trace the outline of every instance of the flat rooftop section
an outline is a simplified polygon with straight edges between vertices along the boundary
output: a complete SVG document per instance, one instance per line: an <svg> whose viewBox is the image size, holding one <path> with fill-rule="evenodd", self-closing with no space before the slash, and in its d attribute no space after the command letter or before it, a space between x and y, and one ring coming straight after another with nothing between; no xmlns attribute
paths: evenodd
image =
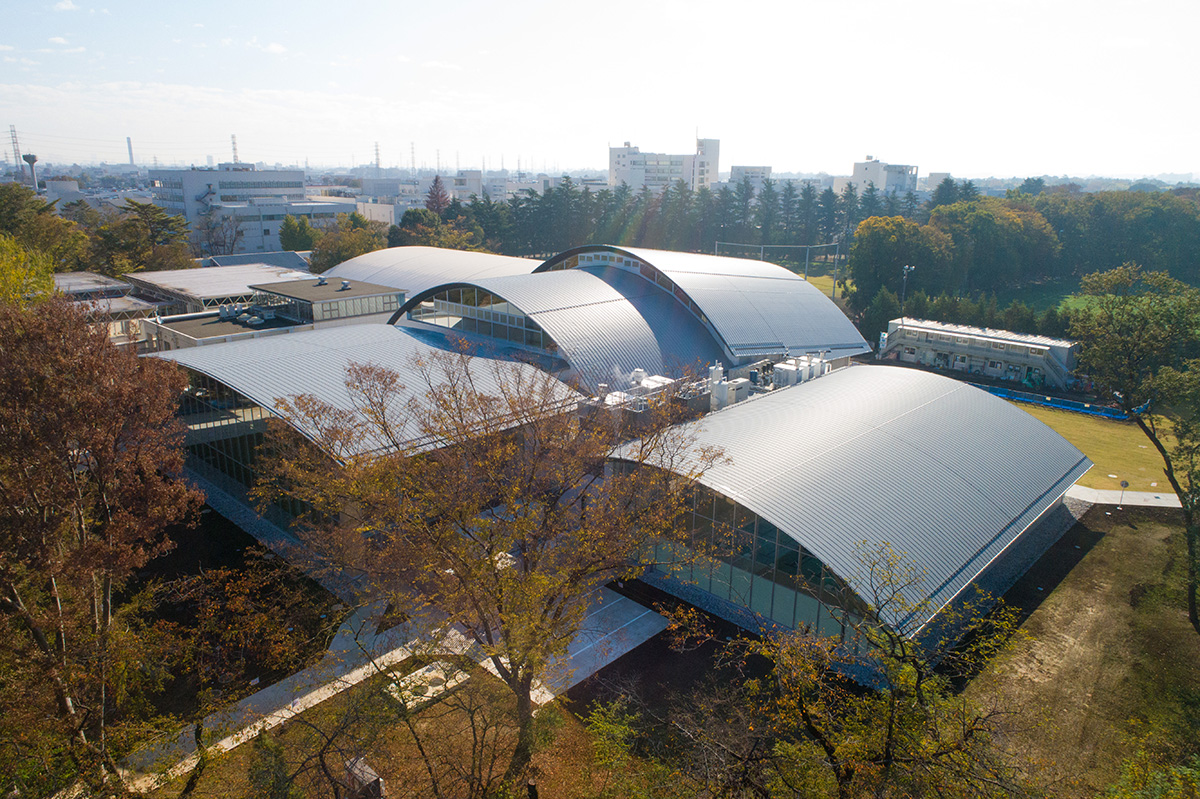
<svg viewBox="0 0 1200 799"><path fill-rule="evenodd" d="M129 282L150 288L163 290L198 300L240 296L252 293L251 284L303 279L311 277L306 273L282 267L259 264L243 264L239 265L144 272L128 275Z"/></svg>
<svg viewBox="0 0 1200 799"><path fill-rule="evenodd" d="M327 279L325 284L321 284L316 276L304 279L283 281L253 285L249 288L312 303L373 296L404 294L403 290L377 284L353 280L349 280L349 287L342 289L343 279L337 278Z"/></svg>
<svg viewBox="0 0 1200 799"><path fill-rule="evenodd" d="M121 280L103 275L87 272L66 272L53 274L54 284L57 291L68 294L86 293L117 290L128 291L130 288L129 284Z"/></svg>
<svg viewBox="0 0 1200 799"><path fill-rule="evenodd" d="M276 251L257 253L243 253L228 255L210 256L199 260L205 268L244 265L262 265L286 268L301 271L307 271L309 267L308 256L311 256L311 251Z"/></svg>
<svg viewBox="0 0 1200 799"><path fill-rule="evenodd" d="M79 305L86 306L89 312L106 314L133 313L144 315L149 315L159 311L163 304L150 302L130 296L120 296L116 297L105 297L89 300L78 300Z"/></svg>
<svg viewBox="0 0 1200 799"><path fill-rule="evenodd" d="M164 318L159 322L163 326L194 339L218 338L244 333L298 326L302 323L279 316L264 321L260 324L252 325L233 319L221 319L217 313Z"/></svg>
<svg viewBox="0 0 1200 799"><path fill-rule="evenodd" d="M930 332L987 339L1002 342L1008 342L1038 346L1071 348L1076 345L1075 341L1030 334L1023 334L1001 329L984 328L903 317L892 321L906 329L920 330Z"/></svg>

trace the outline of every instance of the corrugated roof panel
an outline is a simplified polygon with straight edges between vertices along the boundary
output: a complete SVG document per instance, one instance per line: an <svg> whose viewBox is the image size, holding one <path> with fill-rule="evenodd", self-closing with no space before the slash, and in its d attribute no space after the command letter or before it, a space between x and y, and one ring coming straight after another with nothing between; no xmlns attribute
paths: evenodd
<svg viewBox="0 0 1200 799"><path fill-rule="evenodd" d="M700 371L712 363L725 363L720 345L696 318L668 294L634 274L610 267L594 266L580 269L472 280L470 284L504 299L537 322L559 347L559 354L571 365L587 388L594 391L601 382L620 388L634 368L675 377L688 370Z"/></svg>
<svg viewBox="0 0 1200 799"><path fill-rule="evenodd" d="M859 569L858 548L863 541L869 550L886 541L925 572L928 595L934 612L956 595L1092 465L1076 448L1019 408L961 382L928 373L883 366L854 366L806 383L753 398L706 417L690 426L698 445L722 448L730 461L710 468L701 482L761 515L813 552L853 586Z"/></svg>
<svg viewBox="0 0 1200 799"><path fill-rule="evenodd" d="M407 330L387 325L353 325L175 350L154 355L213 377L266 409L274 410L277 399L308 393L340 409L354 410L354 401L345 383L347 367L354 363L379 365L397 373L406 390L397 393L394 407L399 410L428 389L419 362L446 352L420 339ZM486 358L471 358L470 363L475 384L485 393L498 393L500 379L507 379L512 369L532 378L539 374L534 367L524 364L492 361ZM364 451L387 448L387 441L371 437ZM405 429L405 436L416 436L416 430ZM564 399L573 393L563 385Z"/></svg>
<svg viewBox="0 0 1200 799"><path fill-rule="evenodd" d="M783 268L767 262L697 254L636 248L598 246L581 248L567 252L623 252L653 266L668 277L693 301L737 360L775 354L797 354L829 350L837 357L868 352L869 348L855 327L833 302L805 280ZM560 254L538 268L543 269L563 259ZM592 268L582 264L575 269Z"/></svg>
<svg viewBox="0 0 1200 799"><path fill-rule="evenodd" d="M331 278L359 280L375 283L406 291L409 297L435 286L448 283L467 282L477 278L524 274L532 272L539 264L536 260L484 253L418 246L390 248L369 253L350 259L328 270L326 275Z"/></svg>

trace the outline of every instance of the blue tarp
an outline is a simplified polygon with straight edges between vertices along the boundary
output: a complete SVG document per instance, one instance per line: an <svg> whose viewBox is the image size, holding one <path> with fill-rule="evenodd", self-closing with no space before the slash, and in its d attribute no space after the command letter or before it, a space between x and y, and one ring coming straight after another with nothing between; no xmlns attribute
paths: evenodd
<svg viewBox="0 0 1200 799"><path fill-rule="evenodd" d="M1035 394L1000 387L971 383L976 387L998 396L1006 399L1092 415L1115 420L1128 420L1128 415L1116 408L1079 402L1045 395Z"/></svg>

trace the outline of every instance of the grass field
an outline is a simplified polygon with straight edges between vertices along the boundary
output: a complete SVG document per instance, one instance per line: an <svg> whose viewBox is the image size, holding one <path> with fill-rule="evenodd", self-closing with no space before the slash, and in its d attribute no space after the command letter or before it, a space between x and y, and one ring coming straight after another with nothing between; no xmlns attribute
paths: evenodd
<svg viewBox="0 0 1200 799"><path fill-rule="evenodd" d="M1148 508L1118 510L1097 505L1006 595L1006 601L1029 614L1021 626L1024 639L994 662L965 689L968 697L987 702L997 700L1012 711L1006 741L1029 767L1032 778L1057 796L1095 797L1118 776L1121 761L1142 754L1149 763L1179 764L1200 750L1200 638L1188 623L1184 601L1185 553L1181 516L1175 510Z"/></svg>
<svg viewBox="0 0 1200 799"><path fill-rule="evenodd" d="M1073 444L1092 460L1095 466L1079 481L1080 485L1092 488L1119 490L1121 480L1128 481L1130 491L1163 492L1174 493L1164 476L1162 459L1137 426L1130 422L1119 422L1072 412L1050 409L1026 403L1013 403L1053 429Z"/></svg>

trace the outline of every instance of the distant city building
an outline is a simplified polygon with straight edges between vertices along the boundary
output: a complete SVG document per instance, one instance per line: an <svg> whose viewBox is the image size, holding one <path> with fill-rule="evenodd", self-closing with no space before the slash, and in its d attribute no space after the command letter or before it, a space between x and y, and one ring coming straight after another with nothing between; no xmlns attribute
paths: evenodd
<svg viewBox="0 0 1200 799"><path fill-rule="evenodd" d="M280 224L286 216L305 217L316 226L331 224L341 208L333 203L309 200L305 195L304 170L258 170L251 164L223 163L215 169L158 169L149 171L154 203L170 213L184 216L189 225L193 242L202 250L209 250L209 243L202 230L206 224L215 224L224 219L233 219L242 234L229 244L235 252L277 251L281 249L278 236Z"/></svg>
<svg viewBox="0 0 1200 799"><path fill-rule="evenodd" d="M743 180L748 179L756 194L761 191L766 180L770 180L772 168L768 166L732 166L729 181L731 188L741 184Z"/></svg>
<svg viewBox="0 0 1200 799"><path fill-rule="evenodd" d="M718 181L719 158L719 139L697 139L695 154L676 154L644 153L626 141L622 147L610 147L608 186L615 187L624 182L636 190L646 186L657 193L680 179L691 189L710 188Z"/></svg>
<svg viewBox="0 0 1200 799"><path fill-rule="evenodd" d="M931 172L922 182L922 189L931 191L946 179L951 178L951 173L947 172Z"/></svg>
<svg viewBox="0 0 1200 799"><path fill-rule="evenodd" d="M873 183L877 191L883 194L895 193L903 195L910 191L916 191L918 187L918 166L889 164L881 161L869 155L865 162L855 162L851 176L834 178L833 189L840 194L848 184L853 184L860 195L867 187L869 183Z"/></svg>

